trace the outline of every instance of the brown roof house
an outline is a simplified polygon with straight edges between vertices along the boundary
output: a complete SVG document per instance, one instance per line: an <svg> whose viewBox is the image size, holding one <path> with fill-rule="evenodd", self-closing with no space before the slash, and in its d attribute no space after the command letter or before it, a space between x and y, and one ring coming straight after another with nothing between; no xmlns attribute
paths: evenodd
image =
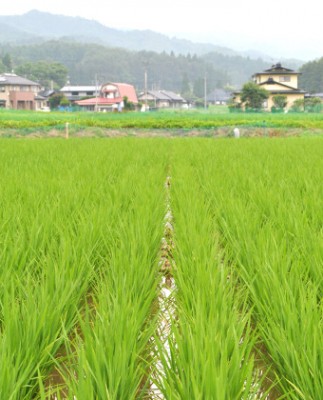
<svg viewBox="0 0 323 400"><path fill-rule="evenodd" d="M108 82L101 86L99 94L95 97L83 100L77 101L75 103L80 106L87 110L92 111L111 111L116 110L121 111L124 106L124 98L127 98L128 101L136 105L138 104L138 101L135 89L132 85L123 83L116 83Z"/></svg>
<svg viewBox="0 0 323 400"><path fill-rule="evenodd" d="M266 111L270 111L274 105L273 98L276 95L282 95L286 96L286 109L290 109L295 100L301 99L304 100L305 91L298 89L298 78L300 73L284 67L279 62L270 68L260 73L255 73L252 77L254 82L269 92L269 97L264 104L264 108ZM240 102L240 96L241 92L235 92L233 98L235 102Z"/></svg>
<svg viewBox="0 0 323 400"><path fill-rule="evenodd" d="M36 110L43 105L38 101L41 99L36 99L38 93L41 89L40 84L19 76L13 73L5 73L0 75L0 107L9 109L32 110Z"/></svg>
<svg viewBox="0 0 323 400"><path fill-rule="evenodd" d="M207 95L206 101L207 99L207 104L220 105L224 105L228 103L231 97L232 93L223 89L216 89Z"/></svg>
<svg viewBox="0 0 323 400"><path fill-rule="evenodd" d="M70 102L74 102L82 100L82 98L88 98L99 96L100 88L96 86L84 86L86 85L80 86L73 86L67 85L60 89L60 93L63 93L65 96Z"/></svg>
<svg viewBox="0 0 323 400"><path fill-rule="evenodd" d="M171 91L163 90L150 90L145 93L144 92L139 95L139 101L146 103L151 108L183 108L188 103L185 99L179 95Z"/></svg>

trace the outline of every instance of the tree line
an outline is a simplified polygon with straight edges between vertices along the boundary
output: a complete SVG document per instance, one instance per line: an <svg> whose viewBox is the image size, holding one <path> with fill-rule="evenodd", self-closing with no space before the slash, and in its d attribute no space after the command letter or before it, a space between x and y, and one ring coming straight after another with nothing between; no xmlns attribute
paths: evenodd
<svg viewBox="0 0 323 400"><path fill-rule="evenodd" d="M200 95L204 84L204 78L207 78L209 90L220 88L232 83L227 73L201 58L194 55L179 55L146 51L135 52L119 48L110 48L100 45L53 40L45 43L27 46L13 46L9 49L14 71L26 77L47 83L52 80L58 86L62 86L61 77L51 76L46 76L46 72L51 65L51 75L55 75L58 71L63 73L63 68L59 68L58 63L66 69L64 85L67 81L74 85L93 85L97 82L102 83L107 81L126 82L135 86L138 91L144 90L144 70L147 69L148 81L148 89L158 89L171 90L185 94Z"/></svg>
<svg viewBox="0 0 323 400"><path fill-rule="evenodd" d="M176 55L172 52L132 51L119 48L112 48L100 45L63 40L53 40L42 43L26 46L0 46L0 55L11 58L11 68L17 73L42 83L47 86L53 81L55 88L64 85L67 81L75 85L94 85L97 81L101 83L107 81L123 81L134 85L138 91L144 90L144 70L147 69L148 81L148 89L157 89L172 90L185 96L202 97L206 80L208 94L217 88L233 87L237 88L250 78L253 72L260 70L268 65L261 60L252 60L242 57L227 56L217 53L212 53L202 56L188 54L184 55ZM0 72L8 68L4 68L0 62Z"/></svg>
<svg viewBox="0 0 323 400"><path fill-rule="evenodd" d="M250 79L253 74L268 68L268 63L259 58L254 60L247 57L227 55L213 52L200 56L190 54L182 55L176 55L172 52L134 51L118 48L107 47L102 45L76 42L65 39L59 39L26 46L0 45L0 73L13 71L28 78L39 82L46 87L60 88L68 82L74 85L93 85L107 81L124 82L134 85L138 92L144 91L144 72L147 68L148 84L148 90L156 89L171 90L181 94L185 97L198 98L203 97L206 82L207 93L211 93L214 89L221 88L237 89ZM300 88L313 93L323 92L323 58L306 63L301 67ZM285 65L290 68L297 69L294 65Z"/></svg>
<svg viewBox="0 0 323 400"><path fill-rule="evenodd" d="M322 58L308 62L300 68L301 75L300 76L300 87L312 93L323 93L323 56Z"/></svg>

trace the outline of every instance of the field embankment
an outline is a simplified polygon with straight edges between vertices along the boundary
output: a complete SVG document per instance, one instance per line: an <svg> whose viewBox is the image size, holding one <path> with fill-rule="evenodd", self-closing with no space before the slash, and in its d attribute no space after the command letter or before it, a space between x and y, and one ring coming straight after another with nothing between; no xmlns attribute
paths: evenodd
<svg viewBox="0 0 323 400"><path fill-rule="evenodd" d="M305 113L300 114L242 113L220 113L204 111L163 111L143 113L137 112L122 113L56 112L49 113L0 110L0 136L31 136L36 137L64 135L65 129L68 122L70 135L78 137L89 136L109 137L113 136L132 135L147 136L151 135L186 136L230 136L234 127L238 127L244 136L281 136L310 134L323 132L323 114Z"/></svg>

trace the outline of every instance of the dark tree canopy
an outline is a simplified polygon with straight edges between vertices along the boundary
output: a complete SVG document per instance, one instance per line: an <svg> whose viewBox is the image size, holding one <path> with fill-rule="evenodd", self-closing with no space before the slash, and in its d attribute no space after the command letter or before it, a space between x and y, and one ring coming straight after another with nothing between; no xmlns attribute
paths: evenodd
<svg viewBox="0 0 323 400"><path fill-rule="evenodd" d="M44 61L39 61L37 62L29 62L22 64L16 68L16 73L27 78L40 83L44 87L49 88L53 85L54 89L58 89L65 85L67 79L68 71L66 67L60 63L56 62Z"/></svg>
<svg viewBox="0 0 323 400"><path fill-rule="evenodd" d="M9 53L5 53L1 58L2 63L5 69L4 73L5 72L9 72L8 73L12 72L13 66L13 64L11 56Z"/></svg>
<svg viewBox="0 0 323 400"><path fill-rule="evenodd" d="M308 62L301 67L300 72L302 73L300 76L300 87L305 90L311 93L323 93L323 57L320 59Z"/></svg>
<svg viewBox="0 0 323 400"><path fill-rule="evenodd" d="M237 88L255 72L263 69L268 65L261 61L250 60L243 57L232 57L214 53L203 56L188 54L169 54L165 52L159 53L152 51L131 51L119 48L111 48L96 44L80 43L61 39L48 41L43 43L26 46L11 46L9 50L15 72L21 72L24 76L28 75L31 79L46 83L53 79L59 87L66 83L59 78L44 75L45 63L57 63L62 65L67 69L70 82L74 85L94 85L97 77L100 84L107 81L124 82L134 85L139 93L144 87L144 70L146 64L148 79L148 89L161 89L170 90L183 94L193 94L194 84L197 92L201 96L201 82L206 76L207 82L207 93L211 93L216 89L232 85ZM8 48L0 45L0 54L8 53Z"/></svg>
<svg viewBox="0 0 323 400"><path fill-rule="evenodd" d="M272 97L274 105L277 109L284 109L286 107L287 103L287 96L283 95L276 95Z"/></svg>
<svg viewBox="0 0 323 400"><path fill-rule="evenodd" d="M241 94L241 102L244 103L246 109L251 109L258 110L262 109L264 101L268 99L269 95L268 91L260 87L260 86L253 82L248 82L243 86Z"/></svg>
<svg viewBox="0 0 323 400"><path fill-rule="evenodd" d="M69 103L68 99L67 99L63 93L56 93L50 97L49 100L50 107L51 109L55 109L60 105L68 105Z"/></svg>

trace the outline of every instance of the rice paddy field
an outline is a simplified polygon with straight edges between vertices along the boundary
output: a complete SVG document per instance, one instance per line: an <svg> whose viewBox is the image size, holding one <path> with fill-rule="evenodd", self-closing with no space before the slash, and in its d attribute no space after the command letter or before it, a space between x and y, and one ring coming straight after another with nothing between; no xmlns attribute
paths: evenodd
<svg viewBox="0 0 323 400"><path fill-rule="evenodd" d="M139 130L151 134L152 130L159 131L168 130L169 135L176 136L188 135L193 130L201 130L200 134L206 136L228 136L234 127L242 128L244 136L282 136L311 134L323 132L323 113L229 113L226 107L219 106L204 110L199 109L193 110L162 110L144 113L136 112L113 113L73 112L52 112L48 113L0 109L0 136L25 136L32 135L51 136L55 130L57 135L66 128L66 123L69 123L70 134L76 136L90 134L94 136L107 136L111 130L126 130L132 134Z"/></svg>
<svg viewBox="0 0 323 400"><path fill-rule="evenodd" d="M171 138L49 139L44 140L0 139L0 399L13 400L50 399L102 399L241 400L264 399L321 400L323 388L323 137L309 137L236 139L192 138Z"/></svg>

